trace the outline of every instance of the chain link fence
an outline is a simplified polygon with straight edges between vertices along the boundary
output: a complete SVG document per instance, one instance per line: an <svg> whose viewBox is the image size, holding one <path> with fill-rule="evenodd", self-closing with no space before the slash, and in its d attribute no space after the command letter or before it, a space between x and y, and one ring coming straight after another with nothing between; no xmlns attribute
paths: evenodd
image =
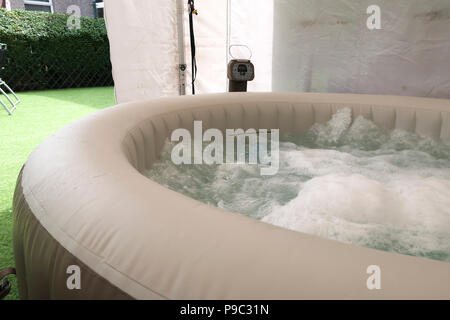
<svg viewBox="0 0 450 320"><path fill-rule="evenodd" d="M57 89L85 87L112 86L113 84L109 51L109 46L104 19L80 18L80 27L76 29L67 27L69 15L51 14L17 10L10 12L0 10L0 41L7 44L6 58L4 60L4 67L0 72L0 76L14 91L23 91Z"/></svg>
<svg viewBox="0 0 450 320"><path fill-rule="evenodd" d="M14 48L14 45L9 45L7 52L3 70L0 75L15 91L23 91L89 87L111 86L114 84L111 73L111 64L109 60L109 48L102 45L95 47L74 49L79 51L76 62L72 59L73 55L68 57L56 47L51 51L33 50L31 45L26 50Z"/></svg>
<svg viewBox="0 0 450 320"><path fill-rule="evenodd" d="M53 51L37 49L33 50L32 46L26 46L25 50L18 48L9 44L3 69L0 74L0 77L6 81L16 91L22 91L56 89L86 87L113 86L113 81L111 71L111 64L109 58L109 48L102 44L95 46L80 48L74 48L74 54L68 57L55 46ZM77 59L72 59L75 55Z"/></svg>

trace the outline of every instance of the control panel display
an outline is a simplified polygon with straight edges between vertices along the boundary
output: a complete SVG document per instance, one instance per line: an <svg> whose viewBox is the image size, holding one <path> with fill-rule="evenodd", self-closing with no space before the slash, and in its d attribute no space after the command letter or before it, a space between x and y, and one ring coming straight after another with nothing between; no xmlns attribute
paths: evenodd
<svg viewBox="0 0 450 320"><path fill-rule="evenodd" d="M254 67L250 60L231 60L228 66L228 76L229 80L236 81L250 81L254 79Z"/></svg>

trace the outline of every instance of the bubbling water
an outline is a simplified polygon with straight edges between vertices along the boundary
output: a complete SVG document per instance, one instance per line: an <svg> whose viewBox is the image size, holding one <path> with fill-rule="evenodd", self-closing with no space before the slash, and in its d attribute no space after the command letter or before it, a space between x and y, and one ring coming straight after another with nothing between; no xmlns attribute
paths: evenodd
<svg viewBox="0 0 450 320"><path fill-rule="evenodd" d="M174 165L170 157L172 144L167 141L161 159L146 174L149 178L171 189L208 204L239 213L285 228L356 245L450 262L450 144L400 130L386 132L378 127L371 121L359 116L352 122L351 109L344 108L338 110L326 124L314 124L304 135L282 137L280 143L280 165L278 173L272 176L260 176L259 165L233 164L209 165Z"/></svg>

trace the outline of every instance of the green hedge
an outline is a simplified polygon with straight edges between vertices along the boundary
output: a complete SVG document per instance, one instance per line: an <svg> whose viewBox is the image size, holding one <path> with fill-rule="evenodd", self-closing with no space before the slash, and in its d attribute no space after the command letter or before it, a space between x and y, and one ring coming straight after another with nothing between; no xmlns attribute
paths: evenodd
<svg viewBox="0 0 450 320"><path fill-rule="evenodd" d="M67 24L69 15L20 10L8 11L0 8L0 42L8 44L8 50L6 56L5 69L0 71L0 75L15 91L52 89L76 87L101 86L113 85L109 55L109 44L104 20L81 17L81 29L68 29Z"/></svg>

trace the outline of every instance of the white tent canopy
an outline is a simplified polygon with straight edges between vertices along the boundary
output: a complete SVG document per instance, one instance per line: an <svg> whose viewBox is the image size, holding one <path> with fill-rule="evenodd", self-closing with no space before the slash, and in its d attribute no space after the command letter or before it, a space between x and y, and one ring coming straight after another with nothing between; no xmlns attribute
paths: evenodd
<svg viewBox="0 0 450 320"><path fill-rule="evenodd" d="M381 11L381 29L369 30L366 23L371 14L366 9L375 2L367 0L196 0L195 5L199 13L194 19L197 53L198 74L195 84L197 93L225 92L227 88L226 68L229 58L230 45L244 45L251 49L256 77L248 86L248 91L284 91L362 93L404 95L444 98L450 98L450 0L375 0ZM181 52L185 53L187 65L187 94L190 94L190 55L187 1L180 0L185 9L184 20L184 47L180 49L177 24L177 0L107 0L104 5L111 48L111 57L117 102L125 102L179 94L179 60ZM245 47L232 47L233 54L244 59L248 54Z"/></svg>

